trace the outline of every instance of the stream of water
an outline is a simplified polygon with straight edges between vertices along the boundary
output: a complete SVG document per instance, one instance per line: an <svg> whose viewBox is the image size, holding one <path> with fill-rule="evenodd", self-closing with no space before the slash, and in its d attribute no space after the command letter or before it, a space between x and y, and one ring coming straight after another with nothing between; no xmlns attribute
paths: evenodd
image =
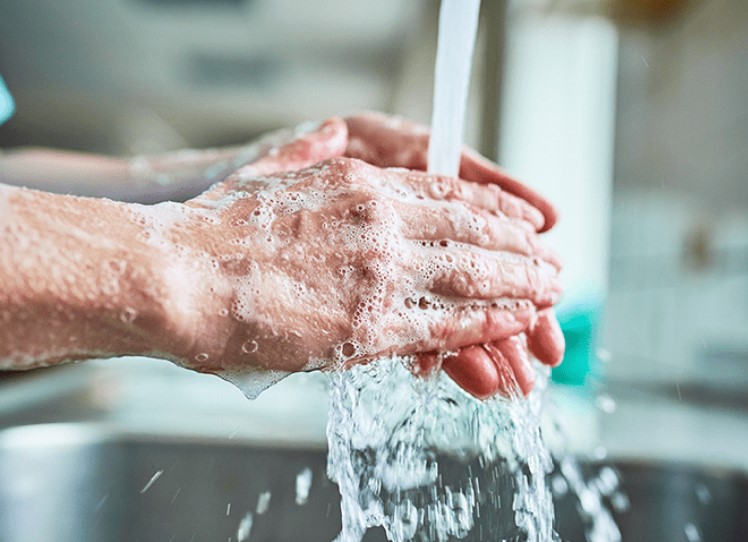
<svg viewBox="0 0 748 542"><path fill-rule="evenodd" d="M477 32L480 0L442 0L440 9L437 51L435 67L434 92L430 141L428 155L428 172L457 177L459 172L460 154L462 143L473 53Z"/></svg>

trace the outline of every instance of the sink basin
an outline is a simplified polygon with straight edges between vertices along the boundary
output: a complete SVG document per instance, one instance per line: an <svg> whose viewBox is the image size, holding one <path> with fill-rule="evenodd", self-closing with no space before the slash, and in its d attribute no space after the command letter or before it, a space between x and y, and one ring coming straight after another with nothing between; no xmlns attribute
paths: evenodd
<svg viewBox="0 0 748 542"><path fill-rule="evenodd" d="M221 438L138 433L104 424L39 424L0 431L0 539L4 542L144 542L237 541L240 524L250 542L331 541L340 529L338 488L325 477L326 451L319 447ZM616 516L625 541L705 541L736 542L748 540L748 479L742 473L676 464L616 463L632 506ZM557 526L563 540L584 541L584 526L577 514L577 500L568 495L557 498ZM472 534L465 540L522 540L517 534ZM308 497L297 493L297 476L302 483L310 470L312 481ZM382 531L369 531L366 542L386 540ZM593 471L600 467L589 465L584 468Z"/></svg>

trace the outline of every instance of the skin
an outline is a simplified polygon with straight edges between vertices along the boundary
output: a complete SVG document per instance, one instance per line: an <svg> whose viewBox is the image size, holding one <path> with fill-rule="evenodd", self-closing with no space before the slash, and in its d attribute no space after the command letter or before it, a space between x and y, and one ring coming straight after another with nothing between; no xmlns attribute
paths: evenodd
<svg viewBox="0 0 748 542"><path fill-rule="evenodd" d="M529 362L529 352L542 363L553 367L561 363L565 347L564 338L552 308L543 304L534 305L535 312L526 327L516 333L507 333L508 339L466 348L442 360L436 355L421 355L416 372L427 373L442 367L464 390L482 399L499 393L506 396L528 394L534 381L534 372ZM345 119L350 133L346 154L380 166L425 170L427 166L429 132L427 128L407 120L378 113L366 113ZM461 160L460 178L496 189L497 197L505 199L498 212L526 221L538 234L551 229L558 219L557 211L550 202L507 174L497 166L468 148L464 149ZM532 236L527 239L533 247L534 252L560 269L561 263L557 256L540 244L537 237ZM518 241L524 237L517 231L512 238Z"/></svg>
<svg viewBox="0 0 748 542"><path fill-rule="evenodd" d="M150 204L167 200L184 201L197 196L214 183L223 179L241 166L256 159L262 151L264 145L260 142L255 144L229 148L192 150L188 149L157 155L147 155L124 158L42 148L23 148L0 152L0 182L48 192L93 197L104 197L120 201Z"/></svg>
<svg viewBox="0 0 748 542"><path fill-rule="evenodd" d="M422 373L439 367L439 357L428 352L456 351L441 363L446 372L467 391L481 398L518 387L524 394L533 386L527 346L543 363L557 363L564 349L550 307L559 299L558 259L539 242L538 232L548 227L549 215L524 192L515 193L498 170L474 168L472 181L439 177L404 169L403 161L389 146L395 141L414 156L422 151L422 135L380 116L368 116L329 120L312 131L276 134L252 149L254 159L208 191L184 204L137 205L98 199L56 195L0 186L0 367L18 369L46 366L74 359L142 354L165 358L197 371L222 374L253 368L290 371L337 367L389 354L417 354Z"/></svg>

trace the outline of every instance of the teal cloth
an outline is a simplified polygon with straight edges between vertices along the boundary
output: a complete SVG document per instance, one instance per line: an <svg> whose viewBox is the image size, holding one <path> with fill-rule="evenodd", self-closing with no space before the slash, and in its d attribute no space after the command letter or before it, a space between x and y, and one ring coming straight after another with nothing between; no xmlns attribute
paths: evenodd
<svg viewBox="0 0 748 542"><path fill-rule="evenodd" d="M558 320L566 341L566 350L563 362L560 366L553 369L552 377L555 382L565 384L582 386L588 383L589 378L599 377L600 368L593 347L595 341L599 317L602 307L602 303L592 298L587 300L559 308L557 312Z"/></svg>
<svg viewBox="0 0 748 542"><path fill-rule="evenodd" d="M15 103L1 76L0 79L0 125L1 125L11 118L15 110Z"/></svg>

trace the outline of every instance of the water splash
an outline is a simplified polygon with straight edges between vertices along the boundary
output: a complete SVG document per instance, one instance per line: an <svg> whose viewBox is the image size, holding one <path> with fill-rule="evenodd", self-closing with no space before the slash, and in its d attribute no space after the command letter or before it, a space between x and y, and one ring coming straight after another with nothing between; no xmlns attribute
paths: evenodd
<svg viewBox="0 0 748 542"><path fill-rule="evenodd" d="M342 530L337 540L341 542L359 542L369 527L383 526L390 540L401 542L412 540L445 541L479 531L483 538L547 542L558 539L553 529L553 504L546 478L552 469L551 456L543 441L540 428L541 386L528 399L510 401L500 398L480 402L467 395L442 373L427 379L411 376L408 359L391 358L330 374L331 404L328 426L328 475L339 484L341 495Z"/></svg>

